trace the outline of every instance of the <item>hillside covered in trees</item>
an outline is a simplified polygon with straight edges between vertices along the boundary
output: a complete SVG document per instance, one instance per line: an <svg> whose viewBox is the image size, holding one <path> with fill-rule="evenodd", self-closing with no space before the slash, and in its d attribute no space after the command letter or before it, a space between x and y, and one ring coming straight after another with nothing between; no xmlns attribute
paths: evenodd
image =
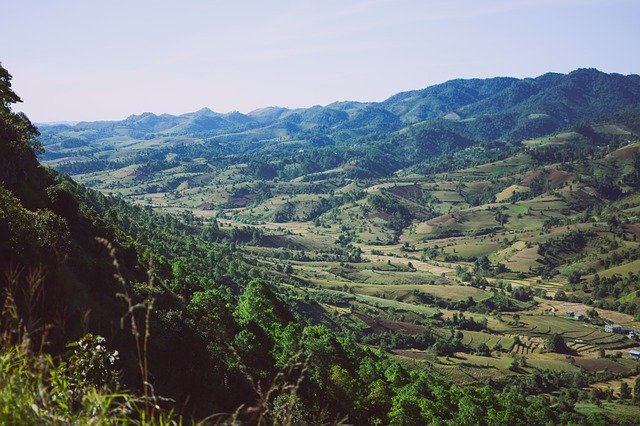
<svg viewBox="0 0 640 426"><path fill-rule="evenodd" d="M247 114L219 114L206 110L180 116L144 114L121 121L35 127L24 115L13 111L19 97L12 91L10 74L0 66L0 292L2 345L0 353L0 423L153 423L182 422L265 424L345 423L364 424L634 424L640 392L639 364L623 354L637 345L632 338L602 331L605 323L619 322L630 328L639 328L638 226L640 78L584 70L529 79L456 80L418 91L401 93L381 103L344 102L301 110L268 108ZM580 321L565 317L569 309L584 312Z"/></svg>

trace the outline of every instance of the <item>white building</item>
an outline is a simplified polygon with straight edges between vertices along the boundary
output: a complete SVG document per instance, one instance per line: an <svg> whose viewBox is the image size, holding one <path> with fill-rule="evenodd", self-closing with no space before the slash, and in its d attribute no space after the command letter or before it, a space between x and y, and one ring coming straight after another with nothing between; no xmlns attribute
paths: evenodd
<svg viewBox="0 0 640 426"><path fill-rule="evenodd" d="M614 333L618 333L622 328L620 325L616 324L607 324L604 326L604 330L605 332Z"/></svg>

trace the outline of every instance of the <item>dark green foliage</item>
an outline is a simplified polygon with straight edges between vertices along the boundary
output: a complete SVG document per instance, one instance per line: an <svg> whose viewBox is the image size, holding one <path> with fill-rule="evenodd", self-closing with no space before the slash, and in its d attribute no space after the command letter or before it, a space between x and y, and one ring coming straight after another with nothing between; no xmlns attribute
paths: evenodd
<svg viewBox="0 0 640 426"><path fill-rule="evenodd" d="M491 352L489 347L484 343L481 343L476 350L476 353L479 355L488 357L491 356Z"/></svg>
<svg viewBox="0 0 640 426"><path fill-rule="evenodd" d="M567 300L567 296L565 292L563 290L559 290L555 293L554 298L554 300L565 301Z"/></svg>
<svg viewBox="0 0 640 426"><path fill-rule="evenodd" d="M627 383L623 381L620 386L620 399L626 400L631 398L632 394L631 389Z"/></svg>
<svg viewBox="0 0 640 426"><path fill-rule="evenodd" d="M515 299L524 302L528 302L532 300L534 296L533 292L531 288L525 287L517 287L511 292L511 296Z"/></svg>
<svg viewBox="0 0 640 426"><path fill-rule="evenodd" d="M561 353L569 353L571 352L567 346L565 340L561 335L557 334L553 334L545 339L545 347L548 351L552 352Z"/></svg>
<svg viewBox="0 0 640 426"><path fill-rule="evenodd" d="M426 158L436 156L441 154L466 148L475 142L451 130L442 124L437 123L430 126L424 126L411 135L415 141L415 147L419 158Z"/></svg>
<svg viewBox="0 0 640 426"><path fill-rule="evenodd" d="M23 113L16 113L11 110L11 105L22 101L11 89L11 76L5 68L0 64L0 140L1 144L0 155L0 181L5 187L17 193L24 198L28 208L35 208L42 207L44 194L40 191L32 191L37 188L36 181L46 176L43 170L40 170L34 154L41 154L42 146L37 138L39 132Z"/></svg>
<svg viewBox="0 0 640 426"><path fill-rule="evenodd" d="M381 195L369 195L367 199L368 202L374 212L379 212L387 214L389 227L393 230L399 233L408 225L413 217L412 213L407 208L392 197Z"/></svg>

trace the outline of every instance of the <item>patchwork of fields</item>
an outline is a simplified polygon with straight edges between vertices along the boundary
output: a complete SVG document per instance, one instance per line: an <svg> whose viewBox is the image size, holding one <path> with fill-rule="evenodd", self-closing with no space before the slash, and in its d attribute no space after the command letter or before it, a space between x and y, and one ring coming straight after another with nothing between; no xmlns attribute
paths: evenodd
<svg viewBox="0 0 640 426"><path fill-rule="evenodd" d="M78 174L74 178L103 192L120 195L142 205L216 224L225 235L236 236L249 263L276 272L291 284L290 290L305 301L305 316L363 336L363 344L383 347L408 365L429 366L459 383L502 379L536 370L608 372L622 376L632 374L638 363L628 359L628 351L639 343L623 335L603 331L605 322L640 329L640 296L628 291L640 269L640 198L631 188L615 202L605 199L589 178L612 168L628 171L640 145L635 142L602 156L588 168L580 162L536 164L530 150L562 146L581 136L573 131L522 141L526 150L499 160L446 172L423 174L411 169L375 179L356 179L348 176L353 167L349 164L292 178L257 179L250 163L214 164L203 158L183 159L167 154L172 168L151 171L142 164L129 164L114 169ZM624 289L604 292L595 286L600 279ZM126 149L150 148L154 143L141 146L122 140L112 143ZM549 347L550 338L558 335L565 347L559 351ZM435 339L442 342L445 349L421 348ZM620 133L620 127L604 127L595 131ZM583 315L578 321L567 312ZM594 298L595 291L606 295Z"/></svg>

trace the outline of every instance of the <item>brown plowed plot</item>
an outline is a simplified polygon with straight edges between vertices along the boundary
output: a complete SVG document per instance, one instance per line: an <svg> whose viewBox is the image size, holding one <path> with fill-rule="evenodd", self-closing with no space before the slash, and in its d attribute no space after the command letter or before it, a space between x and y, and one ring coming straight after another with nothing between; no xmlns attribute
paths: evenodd
<svg viewBox="0 0 640 426"><path fill-rule="evenodd" d="M507 259L504 263L506 267L515 272L528 272L532 266L536 265L541 257L538 253L538 247L537 245L530 248L526 248L523 250L517 252L512 256Z"/></svg>
<svg viewBox="0 0 640 426"><path fill-rule="evenodd" d="M364 216L368 219L379 218L385 220L387 220L391 218L392 217L389 213L383 212L371 212L373 213L368 213Z"/></svg>
<svg viewBox="0 0 640 426"><path fill-rule="evenodd" d="M572 175L569 173L564 171L558 170L551 170L548 176L548 181L554 184L557 184L566 182L571 179Z"/></svg>
<svg viewBox="0 0 640 426"><path fill-rule="evenodd" d="M193 177L188 179L188 180L190 184L199 185L204 185L208 183L214 178L214 174L210 173L202 173L204 174L197 175Z"/></svg>
<svg viewBox="0 0 640 426"><path fill-rule="evenodd" d="M386 319L380 319L369 316L359 312L355 312L354 315L365 323L370 329L369 331L373 333L379 333L387 331L399 332L405 334L409 334L413 335L423 333L426 327L411 323Z"/></svg>
<svg viewBox="0 0 640 426"><path fill-rule="evenodd" d="M525 186L528 186L535 179L542 175L542 171L534 171L529 173L522 179L521 184Z"/></svg>
<svg viewBox="0 0 640 426"><path fill-rule="evenodd" d="M435 226L443 224L452 219L453 219L453 215L449 214L445 214L429 220L426 222L428 225Z"/></svg>
<svg viewBox="0 0 640 426"><path fill-rule="evenodd" d="M612 360L608 359L599 359L579 358L575 358L575 365L582 368L588 372L603 371L608 371L617 374L625 373L630 372L628 368Z"/></svg>
<svg viewBox="0 0 640 426"><path fill-rule="evenodd" d="M576 303L550 300L540 299L536 299L540 304L538 309L545 310L552 308L558 313L563 314L569 311L579 313L585 315L587 310L591 310L591 307L580 303ZM626 314L609 310L601 309L597 308L596 310L601 318L619 324L626 324L634 321L633 316Z"/></svg>
<svg viewBox="0 0 640 426"><path fill-rule="evenodd" d="M242 194L236 194L228 196L226 203L226 207L231 208L241 207L245 207L250 204L256 199L258 195L254 193L246 193Z"/></svg>
<svg viewBox="0 0 640 426"><path fill-rule="evenodd" d="M516 259L535 260L541 257L538 253L538 246L532 246L534 247L527 248L520 251L510 259L509 261L513 261L511 259Z"/></svg>
<svg viewBox="0 0 640 426"><path fill-rule="evenodd" d="M621 148L607 155L605 158L610 159L619 160L632 158L634 152L640 151L640 141L635 143L631 144Z"/></svg>
<svg viewBox="0 0 640 426"><path fill-rule="evenodd" d="M388 189L391 193L405 199L414 200L422 196L422 188L416 185L404 185L402 186L392 187Z"/></svg>
<svg viewBox="0 0 640 426"><path fill-rule="evenodd" d="M640 226L633 224L626 224L622 226L625 230L632 233L636 236L640 236Z"/></svg>

